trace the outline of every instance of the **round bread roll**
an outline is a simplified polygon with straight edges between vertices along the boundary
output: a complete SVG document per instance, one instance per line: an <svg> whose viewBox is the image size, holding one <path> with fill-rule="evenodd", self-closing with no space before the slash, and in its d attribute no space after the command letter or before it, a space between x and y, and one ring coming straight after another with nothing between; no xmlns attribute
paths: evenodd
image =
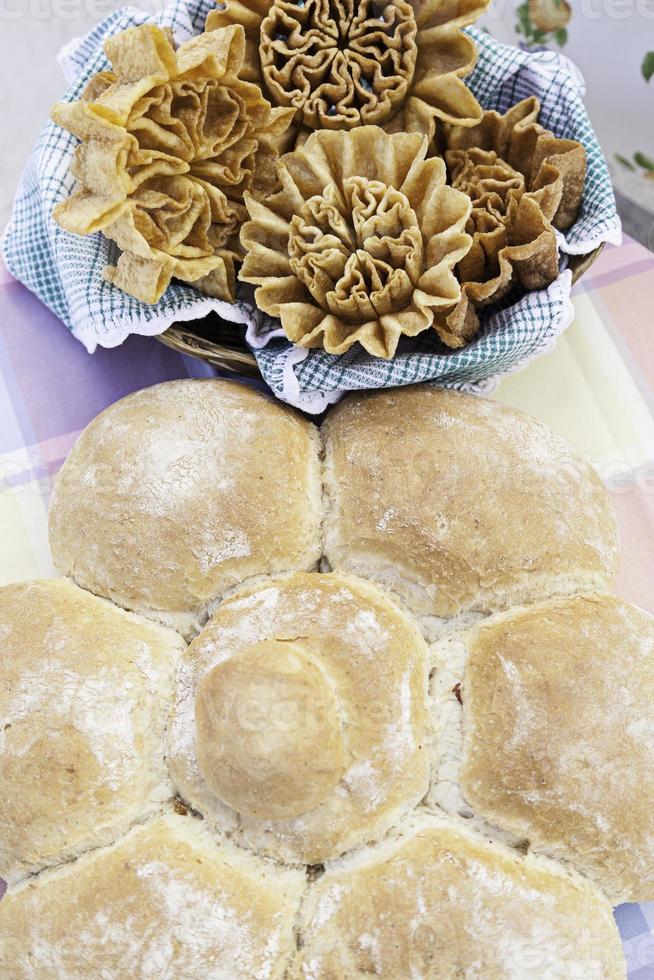
<svg viewBox="0 0 654 980"><path fill-rule="evenodd" d="M172 795L164 764L164 732L173 692L174 670L185 646L178 634L125 612L61 579L7 586L0 590L0 733L0 875L11 883L43 867L75 856L85 849L109 841Z"/></svg>
<svg viewBox="0 0 654 980"><path fill-rule="evenodd" d="M345 398L329 415L323 427L326 450L325 480L326 492L325 553L331 568L376 580L396 592L413 611L424 616L451 617L468 610L484 613L562 593L609 588L616 570L618 539L610 499L594 470L559 436L525 415L489 400L424 385Z"/></svg>
<svg viewBox="0 0 654 980"><path fill-rule="evenodd" d="M523 857L499 844L492 844L433 818L424 818L404 835L344 859L328 870L309 891L302 909L300 924L301 946L289 975L292 980L320 980L368 978L446 980L463 977L478 980L523 980L529 976L541 980L625 980L624 957L609 903L581 877L568 875L549 861Z"/></svg>
<svg viewBox="0 0 654 980"><path fill-rule="evenodd" d="M615 597L592 595L556 600L503 616L473 632L461 690L463 706L463 756L460 780L464 798L483 817L529 842L532 849L569 862L603 888L613 902L654 900L654 617Z"/></svg>
<svg viewBox="0 0 654 980"><path fill-rule="evenodd" d="M404 811L416 804L427 792L429 775L427 715L427 648L414 625L371 584L345 576L297 573L239 593L224 602L189 649L180 666L176 703L170 728L169 767L177 790L184 800L247 846L291 863L317 864L381 833Z"/></svg>
<svg viewBox="0 0 654 980"><path fill-rule="evenodd" d="M115 845L83 856L79 861L45 873L9 892L0 904L0 975L11 980L61 980L173 978L180 980L245 980L282 978L294 948L293 923L304 882L302 872L272 867L223 841L212 841L199 820L171 815L136 828Z"/></svg>
<svg viewBox="0 0 654 980"><path fill-rule="evenodd" d="M321 482L318 433L313 426L291 410L244 385L218 380L184 380L165 383L130 395L102 412L82 433L59 474L50 505L50 543L56 567L80 585L123 606L170 625L187 635L197 630L211 605L228 589L250 577L266 573L313 568L321 555Z"/></svg>

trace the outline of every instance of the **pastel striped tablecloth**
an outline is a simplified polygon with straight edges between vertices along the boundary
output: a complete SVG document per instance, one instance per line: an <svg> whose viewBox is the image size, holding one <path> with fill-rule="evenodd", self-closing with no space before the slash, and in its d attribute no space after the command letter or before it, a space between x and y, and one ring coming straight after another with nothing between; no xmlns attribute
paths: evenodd
<svg viewBox="0 0 654 980"><path fill-rule="evenodd" d="M493 397L531 413L565 436L593 462L612 492L621 528L624 555L617 591L654 614L654 291L654 255L630 240L620 248L608 248L575 290L576 320L552 352L503 382ZM0 584L34 577L54 575L47 544L47 503L53 477L82 428L102 409L127 393L166 379L211 374L204 363L179 356L152 339L132 338L121 347L89 356L52 314L0 266ZM654 905L624 905L616 911L628 962L629 980L654 980Z"/></svg>

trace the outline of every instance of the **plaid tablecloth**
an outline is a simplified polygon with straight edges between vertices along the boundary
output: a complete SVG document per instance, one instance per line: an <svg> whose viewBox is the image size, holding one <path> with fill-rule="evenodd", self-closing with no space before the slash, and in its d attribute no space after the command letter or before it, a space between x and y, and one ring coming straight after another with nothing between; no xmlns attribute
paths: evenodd
<svg viewBox="0 0 654 980"><path fill-rule="evenodd" d="M624 558L617 591L654 614L654 277L654 255L629 240L620 248L608 248L575 290L576 319L554 351L504 381L493 397L531 413L565 436L592 461L611 490L621 526ZM179 356L153 339L132 336L122 347L88 355L48 310L0 266L0 585L32 577L55 575L48 552L46 508L52 480L79 432L100 410L131 391L168 379L211 374L204 363ZM654 903L622 906L615 911L627 956L629 980L654 980Z"/></svg>

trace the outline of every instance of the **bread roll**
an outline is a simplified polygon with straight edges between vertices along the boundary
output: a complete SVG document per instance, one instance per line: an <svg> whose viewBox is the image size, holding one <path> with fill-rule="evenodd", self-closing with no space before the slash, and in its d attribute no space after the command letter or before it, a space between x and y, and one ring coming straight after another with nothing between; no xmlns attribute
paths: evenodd
<svg viewBox="0 0 654 980"><path fill-rule="evenodd" d="M353 980L377 976L392 980L451 980L464 977L476 980L572 980L625 980L624 961L619 936L607 901L579 876L571 877L545 859L523 858L499 844L493 844L429 817L399 836L345 859L327 871L308 892L300 918L301 945L290 974L291 980Z"/></svg>
<svg viewBox="0 0 654 980"><path fill-rule="evenodd" d="M189 634L197 630L209 607L229 588L256 574L313 568L320 556L321 484L318 435L314 427L291 410L241 384L217 380L168 382L127 396L97 417L81 435L57 478L50 507L50 541L56 568L89 590Z"/></svg>
<svg viewBox="0 0 654 980"><path fill-rule="evenodd" d="M174 669L185 645L177 634L118 609L62 579L7 586L0 590L0 725L0 876L12 883L33 870L73 857L86 848L108 842L171 795L164 764L164 731L172 695Z"/></svg>
<svg viewBox="0 0 654 980"><path fill-rule="evenodd" d="M392 821L423 798L428 786L427 649L415 626L372 585L347 576L294 574L239 593L224 602L190 647L180 667L176 702L170 729L169 764L172 778L181 797L242 844L290 863L317 864L385 831Z"/></svg>
<svg viewBox="0 0 654 980"><path fill-rule="evenodd" d="M245 980L282 978L294 946L293 922L305 878L301 872L270 866L222 841L213 841L197 820L173 815L134 829L117 844L84 856L77 862L43 874L10 892L0 904L0 975L11 980L62 980L174 978L178 980Z"/></svg>
<svg viewBox="0 0 654 980"><path fill-rule="evenodd" d="M654 900L654 618L614 596L588 595L552 601L505 615L474 632L467 644L469 653L461 690L463 705L463 755L461 785L464 798L481 816L530 842L531 849L569 862L603 888L613 902Z"/></svg>
<svg viewBox="0 0 654 980"><path fill-rule="evenodd" d="M376 580L396 592L413 611L424 616L451 617L468 610L484 613L558 594L609 587L616 570L618 536L609 497L593 469L553 432L517 411L485 399L426 386L418 386L348 397L331 412L323 427L326 450L325 479L328 501L325 529L325 553L332 568Z"/></svg>
<svg viewBox="0 0 654 980"><path fill-rule="evenodd" d="M99 416L82 434L57 480L49 517L56 566L73 578L0 588L0 872L11 884L0 906L0 976L13 980L169 978L188 980L409 980L525 980L624 980L624 960L608 900L654 899L654 618L604 594L615 572L618 536L608 497L594 471L555 434L510 408L455 392L419 387L348 397L324 423L325 466L318 431L297 414L236 383L181 380L133 394ZM194 639L189 648L170 627Z"/></svg>

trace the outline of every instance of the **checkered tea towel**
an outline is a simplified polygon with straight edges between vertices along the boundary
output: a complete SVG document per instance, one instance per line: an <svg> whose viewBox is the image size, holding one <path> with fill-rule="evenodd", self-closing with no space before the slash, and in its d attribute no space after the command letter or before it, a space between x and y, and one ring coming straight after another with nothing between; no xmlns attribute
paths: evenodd
<svg viewBox="0 0 654 980"><path fill-rule="evenodd" d="M98 346L117 346L130 334L158 334L175 322L199 319L213 309L226 319L244 325L245 338L256 357L263 377L278 397L310 412L320 412L349 390L398 386L423 381L472 390L488 390L502 374L518 369L549 348L572 320L571 275L566 269L567 255L588 253L602 242L620 243L620 225L608 171L583 103L583 79L567 59L551 51L529 52L499 43L479 29L468 30L479 47L479 61L468 82L483 107L504 111L519 100L535 94L542 103L540 121L557 135L582 141L589 159L582 211L574 227L560 238L561 276L546 290L529 293L509 307L484 314L481 331L465 349L447 352L430 332L402 342L395 357L387 362L372 357L357 346L341 357L299 348L287 342L278 323L241 298L234 306L203 296L189 286L174 282L156 305L144 305L101 279L102 267L117 262L117 247L99 234L81 238L61 230L51 218L52 208L71 193L74 183L69 170L76 138L50 122L45 125L22 178L2 247L7 268L45 302L91 352ZM70 86L65 100L77 100L91 76L108 65L102 47L105 37L144 21L171 27L179 43L201 30L214 0L177 0L155 15L128 6L111 15L85 37L69 43L59 57Z"/></svg>

